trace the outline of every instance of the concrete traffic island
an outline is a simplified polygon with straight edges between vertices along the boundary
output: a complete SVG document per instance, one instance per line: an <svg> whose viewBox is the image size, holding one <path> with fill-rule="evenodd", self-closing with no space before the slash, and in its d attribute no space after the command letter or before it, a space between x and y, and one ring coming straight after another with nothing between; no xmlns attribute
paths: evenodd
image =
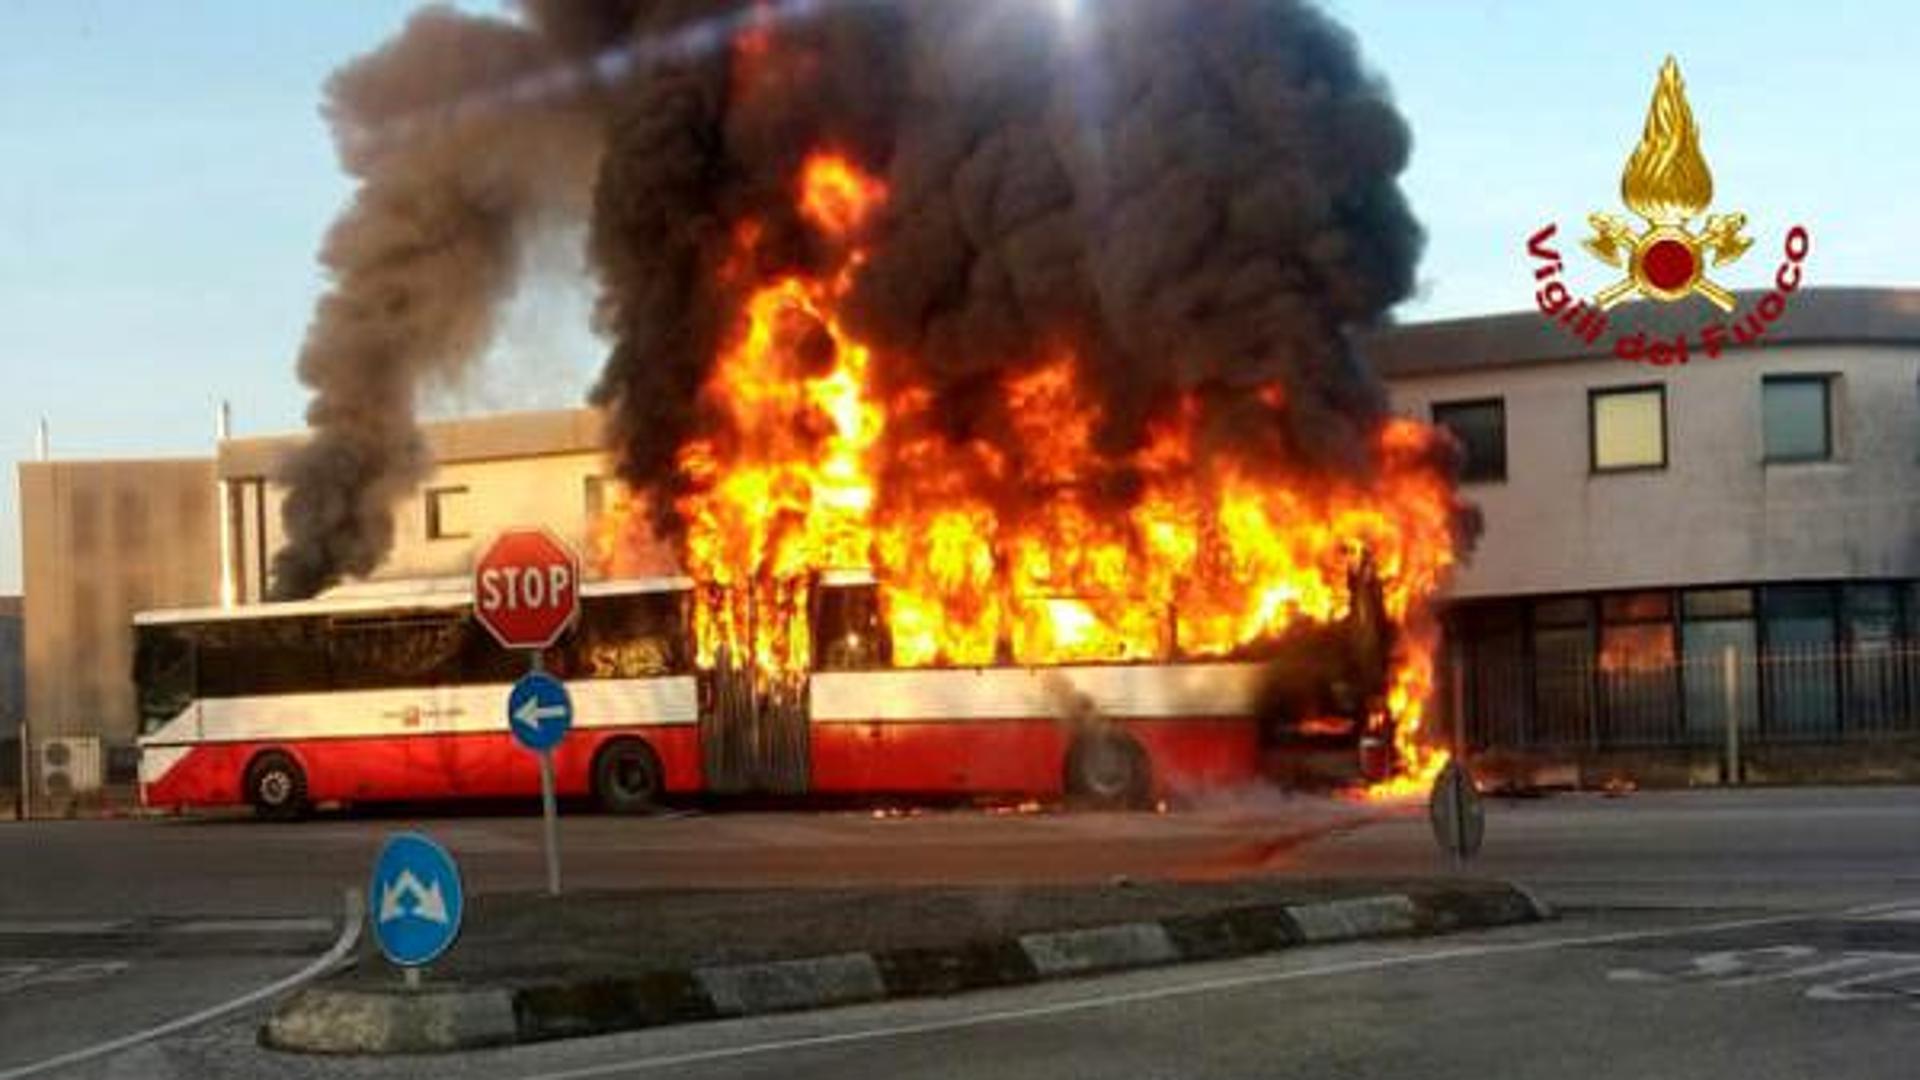
<svg viewBox="0 0 1920 1080"><path fill-rule="evenodd" d="M263 1045L280 1050L334 1054L397 1054L442 1052L617 1032L672 1024L957 992L1182 962L1224 959L1309 944L1438 933L1538 921L1551 913L1520 886L1491 880L1311 881L1269 879L1208 883L1118 881L1102 886L686 891L481 896L472 899L463 937L414 990L366 944L353 966L284 1000L259 1032Z"/></svg>

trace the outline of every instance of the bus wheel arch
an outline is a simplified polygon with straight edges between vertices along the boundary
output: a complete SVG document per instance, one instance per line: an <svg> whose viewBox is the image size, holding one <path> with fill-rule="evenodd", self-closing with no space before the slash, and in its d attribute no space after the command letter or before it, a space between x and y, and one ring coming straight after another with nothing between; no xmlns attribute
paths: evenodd
<svg viewBox="0 0 1920 1080"><path fill-rule="evenodd" d="M242 793L258 817L268 820L285 821L295 820L307 813L309 792L306 770L291 752L276 747L259 751L252 756L242 774Z"/></svg>
<svg viewBox="0 0 1920 1080"><path fill-rule="evenodd" d="M640 814L656 810L665 791L664 770L657 751L644 739L637 736L625 735L607 739L595 750L590 775L591 794L602 812L616 814Z"/></svg>
<svg viewBox="0 0 1920 1080"><path fill-rule="evenodd" d="M1069 746L1063 765L1064 788L1070 802L1093 808L1140 808L1151 804L1153 773L1151 758L1142 744L1130 734L1116 729L1099 729L1081 733Z"/></svg>

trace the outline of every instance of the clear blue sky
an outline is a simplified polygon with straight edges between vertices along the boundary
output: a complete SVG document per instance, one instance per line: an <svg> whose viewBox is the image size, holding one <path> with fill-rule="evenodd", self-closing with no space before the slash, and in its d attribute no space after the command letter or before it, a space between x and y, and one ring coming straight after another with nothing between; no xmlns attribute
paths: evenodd
<svg viewBox="0 0 1920 1080"><path fill-rule="evenodd" d="M316 107L326 72L391 35L414 5L394 0L262 3L257 0L10 0L0 7L0 464L0 593L20 587L14 460L31 455L36 420L49 418L56 455L94 457L207 453L215 401L232 399L241 434L296 428L305 399L291 368L320 280L312 254L347 190ZM1636 136L1661 56L1679 55L1717 184L1717 208L1745 209L1767 248L1796 219L1814 230L1814 284L1917 284L1920 261L1920 156L1912 70L1920 13L1906 3L1579 3L1334 0L1328 6L1359 35L1367 61L1388 78L1416 136L1407 189L1430 234L1420 295L1399 313L1414 320L1513 309L1528 298L1523 238L1547 219L1573 230L1591 209L1617 209L1617 173ZM540 405L578 400L597 356L579 356L491 374L484 386L440 406L444 411L505 405L529 388ZM516 325L524 351L590 351L573 317L585 302L579 294L539 305ZM1753 286L1769 271L1772 252L1758 248L1724 283Z"/></svg>

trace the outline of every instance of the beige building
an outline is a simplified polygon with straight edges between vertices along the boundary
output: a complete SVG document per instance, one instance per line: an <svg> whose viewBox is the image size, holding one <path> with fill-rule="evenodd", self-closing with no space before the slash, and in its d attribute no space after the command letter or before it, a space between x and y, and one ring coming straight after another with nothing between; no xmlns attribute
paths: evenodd
<svg viewBox="0 0 1920 1080"><path fill-rule="evenodd" d="M13 788L17 785L21 758L18 731L25 709L23 634L24 630L22 597L14 595L0 595L0 788Z"/></svg>
<svg viewBox="0 0 1920 1080"><path fill-rule="evenodd" d="M590 409L507 414L427 424L424 432L435 468L430 477L395 509L395 548L374 576L376 580L453 576L467 573L477 546L503 527L540 522L574 544L592 564L593 530L603 512L621 503L625 495L603 450L600 416ZM271 480L281 457L302 443L302 435L227 440L218 446L216 462L227 511L227 580L231 596L241 603L259 602L265 594L274 553L282 543L281 505L285 492Z"/></svg>
<svg viewBox="0 0 1920 1080"><path fill-rule="evenodd" d="M137 727L131 683L131 613L142 609L208 604L217 598L218 550L211 459L125 461L39 461L19 465L24 594L24 658L31 786L44 792L43 775L79 789L132 778L132 747Z"/></svg>

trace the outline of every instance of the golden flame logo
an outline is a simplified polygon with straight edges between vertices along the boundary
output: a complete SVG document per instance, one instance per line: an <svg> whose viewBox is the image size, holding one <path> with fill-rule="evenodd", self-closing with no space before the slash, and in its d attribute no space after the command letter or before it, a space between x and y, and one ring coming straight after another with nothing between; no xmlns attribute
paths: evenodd
<svg viewBox="0 0 1920 1080"><path fill-rule="evenodd" d="M1680 224L1703 211L1712 200L1712 177L1699 145L1699 132L1688 103L1677 63L1669 56L1662 67L1640 141L1629 160L1621 180L1622 200L1641 217L1657 224Z"/></svg>
<svg viewBox="0 0 1920 1080"><path fill-rule="evenodd" d="M1700 137L1676 60L1669 55L1660 70L1640 141L1628 160L1620 182L1623 202L1647 224L1637 231L1618 216L1598 212L1588 217L1595 234L1582 243L1599 260L1626 271L1626 277L1595 294L1598 307L1608 309L1636 294L1668 303L1697 293L1729 313L1735 305L1733 294L1704 276L1709 256L1714 267L1734 263L1753 243L1741 234L1747 219L1743 213L1709 215L1698 234L1687 223L1707 209L1714 193L1711 173L1700 147Z"/></svg>

